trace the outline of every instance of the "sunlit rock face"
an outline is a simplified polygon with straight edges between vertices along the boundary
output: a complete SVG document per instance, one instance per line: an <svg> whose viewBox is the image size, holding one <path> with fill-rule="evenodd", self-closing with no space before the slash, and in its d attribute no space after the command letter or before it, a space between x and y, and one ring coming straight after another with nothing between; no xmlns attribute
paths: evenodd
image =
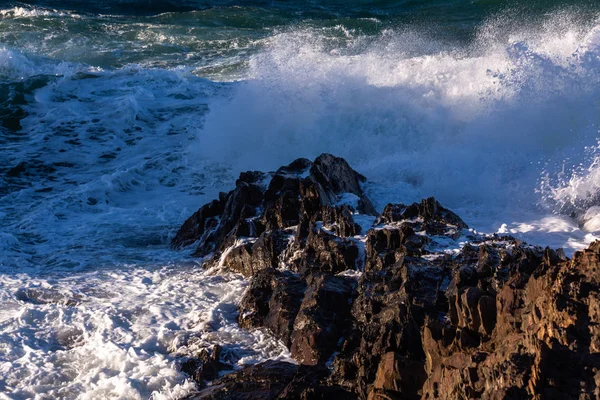
<svg viewBox="0 0 600 400"><path fill-rule="evenodd" d="M285 343L298 365L276 360L248 367L213 381L192 398L323 398L329 396L376 399L404 398L453 399L458 397L479 398L594 398L598 396L600 333L596 327L599 318L600 246L598 242L569 260L562 251L529 245L510 236L478 235L458 216L431 197L410 205L390 204L378 215L360 186L366 180L341 159L325 154L312 161L300 159L274 173L247 172L240 175L235 189L201 208L185 223L173 241L174 247L188 246L205 259L206 267L241 273L251 281L239 305L238 323L245 329L262 329ZM204 387L209 379L202 377L203 368L211 371L213 360L194 363L196 380ZM560 365L572 365L567 371Z"/></svg>

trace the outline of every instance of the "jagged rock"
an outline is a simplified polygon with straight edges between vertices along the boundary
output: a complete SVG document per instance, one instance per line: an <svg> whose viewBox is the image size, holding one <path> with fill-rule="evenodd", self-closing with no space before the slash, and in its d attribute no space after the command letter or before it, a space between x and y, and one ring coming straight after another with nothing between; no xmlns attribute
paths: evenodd
<svg viewBox="0 0 600 400"><path fill-rule="evenodd" d="M195 394L190 395L185 399L192 400L255 400L264 400L277 399L298 372L298 366L290 363L277 361L267 361L260 364L246 367L241 370L225 376L213 382L213 384Z"/></svg>
<svg viewBox="0 0 600 400"><path fill-rule="evenodd" d="M424 378L424 372L422 363L403 359L397 352L388 352L381 357L373 386L368 396L368 400L385 399L401 399L418 398L417 394Z"/></svg>
<svg viewBox="0 0 600 400"><path fill-rule="evenodd" d="M352 215L354 211L351 206L344 205L336 207L323 206L321 214L324 227L333 232L336 236L343 237L352 237L361 233L361 226L354 222Z"/></svg>
<svg viewBox="0 0 600 400"><path fill-rule="evenodd" d="M225 376L215 381L213 385L198 392L185 397L186 400L268 400L272 399L307 400L356 399L355 395L337 386L330 386L323 381L328 372L326 368L315 366L307 366L278 361L267 361L263 363L245 367L241 370Z"/></svg>
<svg viewBox="0 0 600 400"><path fill-rule="evenodd" d="M329 200L328 204L335 204L338 200L336 196L343 193L351 193L359 197L358 210L364 214L375 215L376 211L369 199L364 194L360 184L366 181L366 178L352 169L344 159L333 156L329 154L323 154L315 160L310 171L311 175L320 186L321 191L321 195Z"/></svg>
<svg viewBox="0 0 600 400"><path fill-rule="evenodd" d="M250 286L241 301L239 308L240 314L238 320L241 327L250 328L265 327L276 337L282 340L289 347L291 343L291 335L294 323L299 310L306 287L305 281L289 271L280 271L273 269L266 269L258 272L253 276Z"/></svg>
<svg viewBox="0 0 600 400"><path fill-rule="evenodd" d="M308 286L298 314L295 319L291 341L291 348L292 356L302 364L309 365L324 364L337 348L337 344L345 329L350 324L350 311L355 283L351 278L327 275L311 275L307 282Z"/></svg>
<svg viewBox="0 0 600 400"><path fill-rule="evenodd" d="M211 265L233 266L232 270L250 275L265 265L249 265L254 262L256 250L250 243L264 233L294 229L296 242L302 248L309 235L311 225L320 220L337 235L349 237L359 234L360 228L354 221L352 215L354 208L337 204L345 194L349 193L359 199L356 206L360 213L374 214L375 210L360 185L366 179L348 166L347 161L324 153L313 162L306 159L299 159L271 174L252 171L242 173L236 183L236 188L228 193L222 193L218 199L202 207L185 222L172 241L172 247L179 248L198 243L194 255L204 257L213 253ZM272 254L262 259L272 259L280 254ZM237 243L242 239L248 239L242 244Z"/></svg>
<svg viewBox="0 0 600 400"><path fill-rule="evenodd" d="M377 222L379 224L386 224L405 221L418 226L418 230L423 230L432 235L456 235L458 230L469 228L462 219L451 211L445 208L434 198L430 198L421 200L421 203L414 203L407 206L403 204L388 204L380 216Z"/></svg>
<svg viewBox="0 0 600 400"><path fill-rule="evenodd" d="M411 205L389 204L368 232L362 232L355 220L358 211L363 224L372 207L361 188L365 178L351 169L344 160L323 154L313 162L301 158L269 175L253 171L241 174L234 190L203 207L186 222L174 240L174 247L198 242L197 256L215 252L206 265L219 265L251 277L251 283L239 306L239 324L246 329L263 328L285 343L301 366L272 361L246 368L214 381L193 398L279 398L302 399L341 398L380 399L445 399L468 398L499 399L600 399L600 241L568 260L563 252L532 246L508 236L475 234L459 217L432 198ZM212 362L198 360L188 368L200 383L215 378ZM454 243L450 251L443 251L444 243Z"/></svg>
<svg viewBox="0 0 600 400"><path fill-rule="evenodd" d="M283 399L321 400L342 399L355 399L356 395L337 385L333 386L326 383L324 378L329 374L329 370L323 366L314 366L300 365L297 373L292 380L279 395L278 398Z"/></svg>
<svg viewBox="0 0 600 400"><path fill-rule="evenodd" d="M428 240L422 236L416 235L410 225L403 223L398 227L394 227L378 229L372 229L367 233L366 248L366 261L365 268L367 271L376 270L383 270L399 260L403 255L413 255L420 254Z"/></svg>
<svg viewBox="0 0 600 400"><path fill-rule="evenodd" d="M511 258L504 261L509 277L496 298L483 294L476 288L468 288L457 298L456 315L451 324L458 326L461 337L451 335L452 327L444 328L431 324L424 329L424 345L428 361L428 379L423 388L423 395L431 398L450 399L460 395L485 398L539 398L592 399L598 396L597 376L600 366L597 343L599 335L597 320L598 286L599 242L584 252L576 253L572 261L566 261L557 253L546 248L542 257L537 249L525 247L514 248ZM450 360L466 360L457 368L449 368ZM474 340L478 335L481 341Z"/></svg>
<svg viewBox="0 0 600 400"><path fill-rule="evenodd" d="M264 186L264 182L272 175L259 171L247 171L245 172L241 172L239 177L236 181L236 187L241 185L242 181L244 183L257 185L260 186Z"/></svg>
<svg viewBox="0 0 600 400"><path fill-rule="evenodd" d="M278 268L281 256L288 246L289 242L290 234L279 230L265 232L254 242L246 242L230 249L218 260L213 260L225 264L229 270L240 273L248 277L261 270L268 268Z"/></svg>
<svg viewBox="0 0 600 400"><path fill-rule="evenodd" d="M297 271L304 275L316 272L321 272L338 273L347 270L353 270L357 268L357 263L359 255L359 251L357 245L351 240L345 239L326 232L314 226L307 238L302 258L299 261Z"/></svg>
<svg viewBox="0 0 600 400"><path fill-rule="evenodd" d="M209 349L202 349L198 355L194 358L190 358L180 365L181 370L189 375L202 387L206 386L207 381L212 381L218 378L221 371L226 370L233 370L233 366L220 361L220 356L222 349L218 344Z"/></svg>
<svg viewBox="0 0 600 400"><path fill-rule="evenodd" d="M374 381L383 355L389 352L397 352L403 357L403 363L409 363L423 369L424 355L421 349L419 327L410 312L410 308L401 294L397 292L377 296L374 292L360 292L353 305L353 315L356 321L351 334L342 346L340 353L335 359L333 365L332 379L344 386L349 387L361 397L366 397L370 386Z"/></svg>

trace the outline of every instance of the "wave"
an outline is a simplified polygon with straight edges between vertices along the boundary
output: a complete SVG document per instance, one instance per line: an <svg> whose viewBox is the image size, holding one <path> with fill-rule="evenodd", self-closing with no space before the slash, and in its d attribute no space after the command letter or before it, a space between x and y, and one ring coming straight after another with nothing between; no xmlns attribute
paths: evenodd
<svg viewBox="0 0 600 400"><path fill-rule="evenodd" d="M130 262L148 263L170 260L183 256L168 250L168 234L204 199L203 195L215 196L219 193L209 186L221 175L191 168L181 149L188 145L202 125L208 102L228 86L196 77L185 69L163 70L134 66L112 71L90 70L80 65L71 72L40 83L26 81L29 86L11 86L19 91L13 95L26 99L25 104L18 104L26 113L19 123L22 129L11 134L3 132L0 141L4 163L0 168L0 265L2 271L44 271L94 269ZM39 67L32 66L30 71L51 70L53 66L43 64Z"/></svg>
<svg viewBox="0 0 600 400"><path fill-rule="evenodd" d="M64 11L60 11L55 9L39 7L25 6L16 6L11 8L5 9L0 9L0 16L4 18L25 18L48 17L59 17L82 18L77 14L72 12Z"/></svg>
<svg viewBox="0 0 600 400"><path fill-rule="evenodd" d="M582 150L596 143L600 121L600 21L597 17L584 23L576 14L561 12L533 26L517 26L517 22L501 16L491 19L479 29L475 41L460 47L433 39L425 32L398 29L386 30L376 37L369 37L342 27L346 39L317 28L288 30L272 37L265 50L250 60L251 78L239 87L232 98L215 105L207 117L203 134L189 152L220 162L233 163L238 170L273 168L298 156L312 157L324 151L345 157L373 180L390 188L389 195L380 190L378 196L382 202L403 199L411 201L419 197L434 195L451 207L472 207L502 209L520 207L533 211L543 206L559 211L552 197L539 194L542 181L556 184L564 161L585 162Z"/></svg>

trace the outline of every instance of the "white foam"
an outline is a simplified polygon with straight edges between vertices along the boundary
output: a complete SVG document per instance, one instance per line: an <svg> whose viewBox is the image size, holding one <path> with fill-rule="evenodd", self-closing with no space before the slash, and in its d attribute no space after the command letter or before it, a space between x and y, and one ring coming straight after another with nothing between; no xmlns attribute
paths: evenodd
<svg viewBox="0 0 600 400"><path fill-rule="evenodd" d="M544 244L551 229L542 228L548 210L540 206L547 197L539 194L543 173L551 175L553 188L563 160L582 161L582 149L595 143L600 121L597 105L600 95L600 55L595 47L598 24L578 25L561 13L540 25L517 27L507 35L494 20L482 28L479 40L463 48L450 48L418 32L390 30L373 39L353 33L352 39L341 43L328 39L326 30L314 28L281 33L273 37L265 50L251 59L251 79L239 86L231 98L214 104L196 146L191 147L191 154L233 164L238 169L272 169L297 157L313 157L324 151L343 157L375 183L366 187L380 210L388 202L410 202L434 195L449 209L466 210L465 221L483 232L494 232L501 223L519 223L526 220L505 220L513 209L523 209L523 219L536 212L542 233L538 239Z"/></svg>
<svg viewBox="0 0 600 400"><path fill-rule="evenodd" d="M254 363L268 358L289 359L289 355L284 345L260 331L245 331L236 325L237 303L246 285L246 281L236 275L212 276L196 268L180 265L160 268L127 268L43 279L25 275L1 275L0 296L3 306L0 319L0 391L12 399L43 398L123 398L134 399L161 398L179 398L194 388L188 377L177 369L177 357L194 355L199 349L215 344L221 345L228 360L241 364ZM23 288L34 290L59 290L67 298L77 299L78 305L67 305L63 302L42 304L15 300L14 293Z"/></svg>
<svg viewBox="0 0 600 400"><path fill-rule="evenodd" d="M588 203L597 194L597 153L599 82L598 25L568 24L562 15L539 27L521 27L506 35L494 20L484 27L476 44L453 50L416 31L389 30L374 39L349 29L331 38L327 29L297 29L273 35L264 51L252 57L247 81L231 84L209 82L191 74L200 67L149 69L156 60L115 69L93 68L97 61L63 35L22 45L31 52L0 48L0 77L17 81L41 75L53 75L50 84L28 96L27 117L22 122L27 140L7 143L2 154L9 168L22 161L56 167L56 172L32 169L32 176L0 198L0 390L12 398L182 397L192 386L175 367L176 358L213 343L228 345L235 363L253 362L269 357L288 357L283 346L261 331L244 332L235 325L235 304L245 285L238 277L209 276L186 265L188 254L168 250L168 243L178 226L197 208L234 184L232 171L251 169L271 170L302 156L311 158L325 151L344 157L372 181L364 187L380 211L388 202L407 204L433 195L478 231L510 233L536 244L567 248L567 254L584 246L596 236L579 228L577 220L552 214L570 207L588 213L589 221L598 220ZM20 288L52 290L59 303L37 304L19 301L15 295ZM122 48L118 40L94 49L117 63L123 50L135 55L139 49ZM169 34L143 31L140 35L143 46L172 45ZM84 59L88 64L57 62L31 53L62 59ZM122 24L104 27L119 37ZM359 221L366 231L375 219L366 217ZM459 241L445 244L455 253L463 243ZM82 299L76 306L66 303L69 296ZM592 221L585 228L593 232L599 227ZM160 268L170 259L178 265ZM123 261L138 265L121 269Z"/></svg>
<svg viewBox="0 0 600 400"><path fill-rule="evenodd" d="M67 12L63 12L53 9L37 7L14 7L9 9L0 9L0 15L4 18L24 18L47 17L63 17L80 18L77 14Z"/></svg>

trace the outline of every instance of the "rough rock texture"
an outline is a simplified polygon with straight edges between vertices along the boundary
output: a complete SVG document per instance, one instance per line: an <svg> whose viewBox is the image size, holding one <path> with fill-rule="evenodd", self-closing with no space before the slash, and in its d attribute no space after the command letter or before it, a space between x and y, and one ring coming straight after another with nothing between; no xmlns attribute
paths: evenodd
<svg viewBox="0 0 600 400"><path fill-rule="evenodd" d="M297 250L303 251L306 245L320 270L323 259L331 260L326 269L338 272L347 268L356 258L356 249L349 255L340 255L352 244L347 240L335 239L321 228L330 228L334 236L350 237L360 233L360 227L351 219L355 210L363 214L375 215L375 210L360 185L366 179L350 167L345 160L324 153L312 162L306 159L299 159L271 174L252 171L242 173L237 181L235 189L202 207L185 222L172 241L172 247L179 248L196 244L195 255L202 257L211 256L206 264L224 266L231 270L250 276L261 269L272 267L277 268L279 263L287 263ZM297 242L291 254L281 254L291 240ZM304 270L312 268L315 262L305 262L296 268ZM349 198L355 200L353 205L337 205L340 201Z"/></svg>
<svg viewBox="0 0 600 400"><path fill-rule="evenodd" d="M194 358L190 358L184 361L181 365L180 369L189 375L198 383L199 387L205 387L207 382L212 381L218 378L221 371L228 370L233 370L233 366L225 363L220 360L222 347L216 345L209 349L202 349L198 355Z"/></svg>
<svg viewBox="0 0 600 400"><path fill-rule="evenodd" d="M252 366L248 366L238 371L217 380L210 386L186 397L187 400L255 400L290 399L320 399L327 400L352 398L352 395L340 387L327 384L324 380L328 373L327 368L307 367L285 362L271 360Z"/></svg>
<svg viewBox="0 0 600 400"><path fill-rule="evenodd" d="M239 305L239 324L246 329L264 328L284 342L299 365L275 361L247 367L215 380L214 371L219 369L218 358L202 356L186 370L201 384L211 383L193 398L278 398L301 399L337 398L380 399L600 399L600 241L568 260L562 251L532 246L508 236L474 234L460 218L431 197L410 205L390 204L375 218L372 205L360 185L365 178L351 169L344 160L325 154L313 161L300 159L272 174L250 172L241 174L234 190L199 209L182 227L172 243L177 248L195 243L195 254L206 258L206 264L241 273L250 278L250 285Z"/></svg>
<svg viewBox="0 0 600 400"><path fill-rule="evenodd" d="M250 328L265 327L275 336L280 339L289 346L291 345L291 335L296 317L299 311L306 288L306 282L289 271L280 271L270 268L259 271L254 275L250 287L239 305L240 313L238 320L241 327Z"/></svg>

